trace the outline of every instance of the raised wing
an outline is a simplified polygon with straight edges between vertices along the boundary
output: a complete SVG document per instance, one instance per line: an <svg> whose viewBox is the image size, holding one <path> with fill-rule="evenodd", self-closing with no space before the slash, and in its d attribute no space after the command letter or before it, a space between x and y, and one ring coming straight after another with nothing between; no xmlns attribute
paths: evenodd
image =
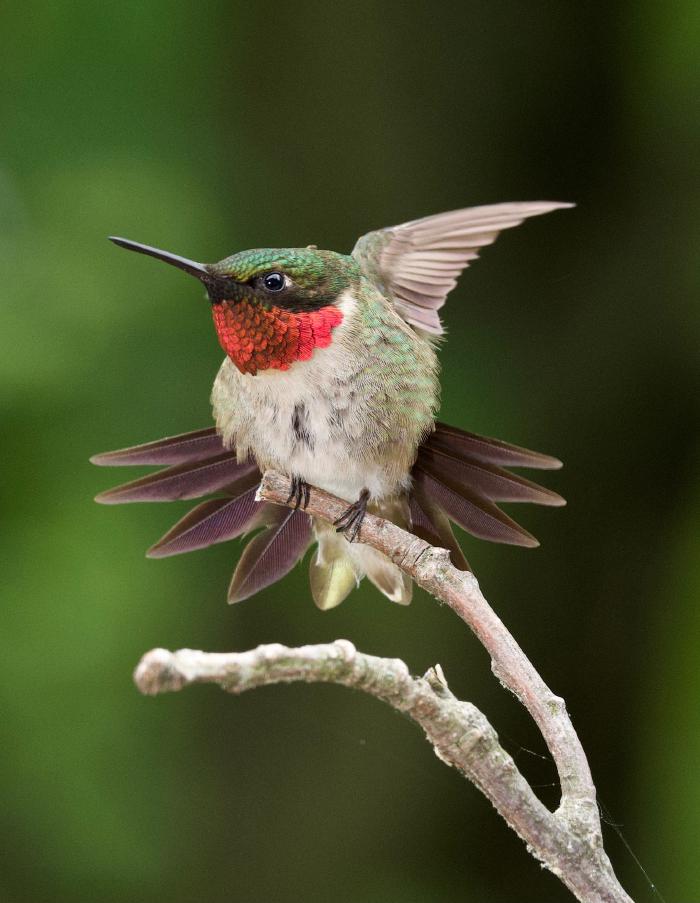
<svg viewBox="0 0 700 903"><path fill-rule="evenodd" d="M358 241L352 253L368 276L374 280L393 302L397 310L406 321L417 328L436 335L442 334L443 328L437 312L444 304L448 293L455 287L457 278L470 261L477 257L481 248L494 242L500 231L519 225L526 218L573 206L568 203L540 201L507 203L462 209L427 217L364 235Z"/></svg>

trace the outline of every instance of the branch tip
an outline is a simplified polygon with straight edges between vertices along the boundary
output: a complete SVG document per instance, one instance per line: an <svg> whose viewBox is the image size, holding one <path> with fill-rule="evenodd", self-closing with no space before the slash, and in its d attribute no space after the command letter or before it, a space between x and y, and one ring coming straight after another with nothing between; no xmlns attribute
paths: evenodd
<svg viewBox="0 0 700 903"><path fill-rule="evenodd" d="M168 650L161 648L156 648L145 654L140 661L136 668L133 676L135 684L141 693L145 695L156 695L162 692L180 690L187 682L186 678L177 667L174 655Z"/></svg>

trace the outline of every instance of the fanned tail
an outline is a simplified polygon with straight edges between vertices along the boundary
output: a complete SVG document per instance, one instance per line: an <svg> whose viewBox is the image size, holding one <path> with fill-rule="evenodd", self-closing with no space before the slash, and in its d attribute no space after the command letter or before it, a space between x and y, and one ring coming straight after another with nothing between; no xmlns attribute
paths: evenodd
<svg viewBox="0 0 700 903"><path fill-rule="evenodd" d="M454 534L449 519L443 510L433 503L431 499L421 492L420 487L414 482L409 501L412 531L431 545L448 549L453 565L461 570L472 570Z"/></svg>
<svg viewBox="0 0 700 903"><path fill-rule="evenodd" d="M261 473L253 460L238 461L234 450L226 449L214 427L94 456L92 462L101 466L157 465L163 469L99 494L95 500L104 504L202 498L216 493L186 514L147 552L150 557L164 557L207 547L258 531L247 543L232 578L228 601L243 600L280 579L301 559L313 540L319 544L309 566L313 599L322 610L338 606L365 575L389 598L404 605L411 601L412 582L384 556L364 544L350 545L326 523L313 520L301 511L292 511L254 500ZM549 506L564 505L563 497L505 469L509 468L558 469L562 463L556 458L439 423L420 447L412 472L412 487L407 498L388 501L373 509L434 545L447 548L456 568L471 569L451 528L453 522L472 535L489 541L529 547L539 545L536 539L498 507L499 502L526 502Z"/></svg>
<svg viewBox="0 0 700 903"><path fill-rule="evenodd" d="M147 552L148 557L159 558L191 551L236 538L264 524L267 506L254 499L261 475L256 472L228 487L226 496L208 500L195 507L179 521L156 543Z"/></svg>
<svg viewBox="0 0 700 903"><path fill-rule="evenodd" d="M162 465L173 465L201 461L225 452L226 449L214 426L115 451L95 455L89 459L94 464L100 466Z"/></svg>
<svg viewBox="0 0 700 903"><path fill-rule="evenodd" d="M495 439L464 431L438 422L434 431L421 446L412 471L413 481L410 503L413 531L427 541L448 549L454 565L461 569L471 569L451 529L451 521L472 535L485 540L533 548L539 545L535 537L499 508L496 502L525 502L548 506L561 506L567 503L556 493L505 469L510 466L537 469L558 469L563 465L558 459Z"/></svg>
<svg viewBox="0 0 700 903"><path fill-rule="evenodd" d="M234 572L228 592L228 602L233 603L246 599L285 576L303 556L311 543L311 517L303 512L272 505L266 505L267 527L248 542Z"/></svg>
<svg viewBox="0 0 700 903"><path fill-rule="evenodd" d="M559 469L563 466L561 461L554 457L513 445L497 439L485 437L450 426L437 421L435 430L428 439L426 444L441 447L454 454L488 464L500 465L506 467L521 467L533 469Z"/></svg>

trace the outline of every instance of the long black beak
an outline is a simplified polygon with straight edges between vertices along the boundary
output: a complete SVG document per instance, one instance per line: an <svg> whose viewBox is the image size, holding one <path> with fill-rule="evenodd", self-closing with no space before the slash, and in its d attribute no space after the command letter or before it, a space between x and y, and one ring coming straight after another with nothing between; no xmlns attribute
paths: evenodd
<svg viewBox="0 0 700 903"><path fill-rule="evenodd" d="M204 264L143 244L115 236L109 236L109 240L121 247L150 256L174 266L188 273L205 282L213 281L212 274L208 272Z"/></svg>

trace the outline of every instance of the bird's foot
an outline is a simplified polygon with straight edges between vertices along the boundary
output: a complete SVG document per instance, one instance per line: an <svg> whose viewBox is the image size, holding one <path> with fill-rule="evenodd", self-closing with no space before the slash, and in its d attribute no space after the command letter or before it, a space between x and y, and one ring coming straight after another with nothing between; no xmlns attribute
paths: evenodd
<svg viewBox="0 0 700 903"><path fill-rule="evenodd" d="M298 476L291 477L291 490L287 500L287 504L295 498L294 510L301 508L305 510L308 505L310 496L310 484Z"/></svg>
<svg viewBox="0 0 700 903"><path fill-rule="evenodd" d="M353 542L357 537L363 522L367 509L367 505L370 493L368 489L363 489L357 501L348 507L340 517L336 519L333 523L338 533L344 533L349 542Z"/></svg>

